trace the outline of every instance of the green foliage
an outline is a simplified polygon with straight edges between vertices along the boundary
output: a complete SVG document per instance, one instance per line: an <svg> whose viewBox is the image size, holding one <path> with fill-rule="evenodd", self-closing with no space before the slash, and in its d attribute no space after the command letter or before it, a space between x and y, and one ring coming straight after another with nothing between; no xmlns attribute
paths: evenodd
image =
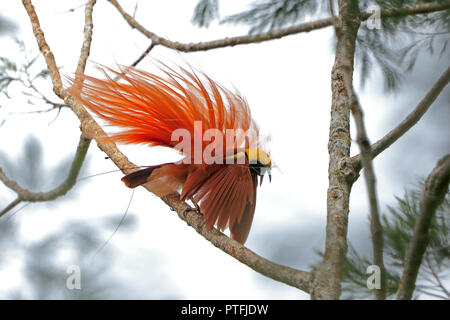
<svg viewBox="0 0 450 320"><path fill-rule="evenodd" d="M323 11L327 6L322 3L329 3L315 0L282 0L278 1L268 0L260 0L251 2L250 9L224 18L221 23L246 24L250 26L249 34L252 34L258 32L268 31L276 29L299 22L306 16L315 14L319 11Z"/></svg>
<svg viewBox="0 0 450 320"><path fill-rule="evenodd" d="M19 54L14 57L14 61L7 57L0 56L0 94L3 94L8 100L2 100L4 101L0 108L7 104L10 99L12 105L13 103L16 111L19 104L13 98L17 97L17 89L21 90L21 94L28 98L25 104L27 108L35 106L37 108L33 110L28 109L24 112L18 111L8 113L4 119L0 119L0 128L12 114L27 113L38 113L49 112L54 110L58 111L56 118L64 105L63 103L53 101L53 99L44 94L40 87L42 80L47 80L49 77L49 72L46 66L40 67L40 65L43 61L38 59L41 55L34 55L31 59L22 40L15 39ZM42 109L42 106L47 106L47 109Z"/></svg>
<svg viewBox="0 0 450 320"><path fill-rule="evenodd" d="M194 9L194 13L192 19L192 23L200 27L208 27L211 22L218 17L219 5L219 0L200 0Z"/></svg>
<svg viewBox="0 0 450 320"><path fill-rule="evenodd" d="M384 78L385 89L391 91L398 89L405 71L412 71L420 53L427 50L430 55L437 53L442 56L448 45L448 34L450 30L450 9L439 12L417 15L398 14L392 17L381 17L381 29L368 29L366 23L362 23L357 36L357 44L355 57L357 65L360 69L361 83L363 87L370 74L374 65L379 67ZM395 0L391 1L375 0L360 1L360 11L365 11L372 6L376 5L382 10L400 9L429 2L437 2L448 3L448 1L407 1Z"/></svg>
<svg viewBox="0 0 450 320"><path fill-rule="evenodd" d="M355 55L356 65L360 71L360 84L363 88L373 69L373 65L377 65L381 71L384 80L385 90L394 90L398 89L400 83L403 78L400 66L400 57L397 51L387 47L382 33L377 31L368 30L368 32L364 31L364 27L362 27L357 35Z"/></svg>
<svg viewBox="0 0 450 320"><path fill-rule="evenodd" d="M381 29L368 29L366 23L362 23L357 36L357 43L355 55L355 63L360 73L360 82L363 87L377 65L384 78L385 89L392 92L399 88L405 71L412 71L420 53L426 50L431 55L442 56L448 47L450 28L450 9L437 12L417 15L408 15L399 13L391 17L381 17ZM296 24L314 20L325 15L330 16L330 0L255 0L250 5L250 9L222 18L221 23L244 24L248 25L250 34L278 29ZM361 12L367 12L372 6L377 6L382 10L399 9L430 2L448 4L448 0L389 0L363 0L358 2ZM193 21L200 26L207 26L213 19L218 18L218 0L200 0L195 10Z"/></svg>
<svg viewBox="0 0 450 320"><path fill-rule="evenodd" d="M17 80L17 78L11 75L11 73L15 73L17 72L17 68L16 64L12 61L5 57L0 57L0 91L6 91L8 87L13 81Z"/></svg>
<svg viewBox="0 0 450 320"><path fill-rule="evenodd" d="M11 84L15 82L21 83L27 90L23 92L25 94L31 97L35 94L41 94L36 92L36 87L32 87L34 79L46 79L49 75L48 69L44 67L36 72L30 71L35 68L35 64L38 59L39 55L37 55L32 58L28 58L26 52L24 44L21 40L15 40L18 47L23 56L24 61L18 64L7 57L0 56L0 92L9 98L8 89ZM34 104L33 100L29 100L30 104ZM42 100L42 95L38 99Z"/></svg>
<svg viewBox="0 0 450 320"><path fill-rule="evenodd" d="M363 299L373 297L373 291L367 288L367 280L370 274L367 273L367 267L373 264L369 259L360 255L350 243L349 246L346 259L344 263L344 272L342 285L343 295L343 299L352 299L356 298ZM386 276L386 290L387 296L392 296L397 291L398 285L398 281L401 275L398 271L389 269Z"/></svg>
<svg viewBox="0 0 450 320"><path fill-rule="evenodd" d="M382 223L384 234L384 251L387 274L387 294L391 296L396 293L404 265L409 244L412 237L420 203L422 184L420 184L420 188L406 191L403 198L396 197L397 203L396 207L388 207L389 214L382 216ZM442 279L448 279L450 266L450 239L448 230L450 206L450 192L436 212L430 230L430 242L426 250L416 285L416 297L423 294L446 299L450 298L444 286ZM345 298L370 298L373 294L372 290L367 289L366 282L368 275L366 271L367 266L372 264L370 260L358 254L354 247L350 244L344 269L343 288Z"/></svg>

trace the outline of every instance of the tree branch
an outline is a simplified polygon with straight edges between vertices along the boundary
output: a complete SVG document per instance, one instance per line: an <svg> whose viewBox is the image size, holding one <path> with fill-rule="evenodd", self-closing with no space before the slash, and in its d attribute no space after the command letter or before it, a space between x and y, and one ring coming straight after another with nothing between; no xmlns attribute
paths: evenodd
<svg viewBox="0 0 450 320"><path fill-rule="evenodd" d="M434 268L433 264L430 260L430 256L427 254L425 254L425 260L432 276L434 279L438 287L447 297L447 299L450 299L450 293L445 287L440 279L439 275Z"/></svg>
<svg viewBox="0 0 450 320"><path fill-rule="evenodd" d="M52 81L53 86L53 90L57 96L61 98L63 89L61 78L54 56L47 43L44 34L42 30L36 13L33 5L30 0L22 0L24 6L27 12L30 19L34 34L38 44L40 52L44 56Z"/></svg>
<svg viewBox="0 0 450 320"><path fill-rule="evenodd" d="M334 17L303 23L289 27L258 34L232 37L210 41L191 43L184 43L172 41L162 37L150 31L143 26L132 16L127 13L120 5L117 0L108 0L119 12L127 22L131 28L136 29L150 39L151 39L154 45L161 45L178 51L187 52L203 51L231 46L261 42L278 39L291 35L307 32L324 28L333 25L335 21ZM401 15L407 15L424 14L444 10L450 8L450 3L437 3L425 3L405 8L386 9L381 12L381 17L385 18L394 17ZM362 13L357 15L361 21L367 20L373 13Z"/></svg>
<svg viewBox="0 0 450 320"><path fill-rule="evenodd" d="M334 0L329 0L329 10L330 14L333 19L336 19L336 16L334 12Z"/></svg>
<svg viewBox="0 0 450 320"><path fill-rule="evenodd" d="M426 14L446 10L450 8L450 1L444 2L440 1L440 2L423 3L413 6L402 8L394 8L383 10L381 12L381 18L390 18L407 16L411 15ZM368 19L373 13L361 13L361 19L364 20Z"/></svg>
<svg viewBox="0 0 450 320"><path fill-rule="evenodd" d="M415 288L415 284L420 266L425 252L429 242L429 229L436 210L443 200L448 190L450 179L450 154L446 154L437 164L428 177L425 183L422 198L420 204L413 235L407 253L406 260L397 295L397 299L402 300L407 300L411 299Z"/></svg>
<svg viewBox="0 0 450 320"><path fill-rule="evenodd" d="M162 199L166 204L176 211L179 217L185 221L206 239L226 253L258 272L277 281L282 282L308 292L310 288L310 273L298 270L277 264L263 258L215 229L210 231L206 230L202 216L192 211L186 210L191 208L175 194L167 196ZM31 24L41 52L44 56L52 78L55 93L60 97L64 99L65 103L75 112L81 123L82 136L86 139L95 139L100 150L106 153L115 164L119 168L125 173L130 173L137 170L139 168L129 161L126 156L120 152L115 144L110 142L106 143L102 141L102 137L107 136L103 130L81 104L74 99L67 91L62 88L61 77L55 63L54 57L46 41L33 6L30 0L22 0L30 18Z"/></svg>
<svg viewBox="0 0 450 320"><path fill-rule="evenodd" d="M365 128L363 112L358 97L355 92L351 79L349 79L348 73L344 73L345 78L346 88L349 95L351 105L350 106L355 121L357 133L357 142L360 150L361 158L361 162L364 169L364 174L369 202L370 214L370 225L373 250L373 263L380 268L381 274L381 285L380 289L375 289L375 298L378 300L386 300L386 271L383 256L383 230L380 219L376 188L376 179L371 156L371 146Z"/></svg>
<svg viewBox="0 0 450 320"><path fill-rule="evenodd" d="M438 96L450 81L450 67L445 71L425 96L416 107L406 118L387 134L382 138L371 146L371 158L374 158L389 147L401 137L418 122L427 111ZM361 155L357 155L351 158L355 172L361 171Z"/></svg>
<svg viewBox="0 0 450 320"><path fill-rule="evenodd" d="M93 8L96 3L96 0L89 0L85 8L85 19L84 34L84 38L79 59L77 64L76 75L83 74L85 69L87 60L90 54L91 42L92 42L93 26L92 18Z"/></svg>
<svg viewBox="0 0 450 320"><path fill-rule="evenodd" d="M348 177L347 159L349 158L351 141L350 132L350 102L346 90L344 81L345 77L344 73L348 73L351 80L353 71L356 36L360 24L358 3L354 0L338 0L339 10L339 16L335 26L337 39L335 61L331 74L331 86L332 92L331 115L328 146L329 160L328 176L329 184L327 192L327 214L326 237L324 259L314 272L311 299L339 299L341 292L341 285L343 266L347 250L347 233L349 206L349 200L352 183Z"/></svg>
<svg viewBox="0 0 450 320"><path fill-rule="evenodd" d="M53 190L46 192L32 192L19 186L16 182L8 178L0 167L0 180L6 186L16 193L21 201L36 202L51 201L67 193L76 183L77 178L83 163L90 144L90 140L84 139L81 135L76 153L72 162L70 170L65 181Z"/></svg>
<svg viewBox="0 0 450 320"><path fill-rule="evenodd" d="M136 67L150 52L154 47L155 46L153 42L147 47L147 48L131 65L132 67Z"/></svg>
<svg viewBox="0 0 450 320"><path fill-rule="evenodd" d="M6 207L2 210L0 212L0 217L1 217L5 214L11 210L16 206L22 202L22 198L21 200L20 197L18 197L13 201Z"/></svg>
<svg viewBox="0 0 450 320"><path fill-rule="evenodd" d="M160 36L148 30L138 22L121 7L117 0L108 0L119 12L131 27L132 28L136 29L150 39L151 39L154 45L161 45L176 50L184 52L204 51L219 48L244 44L256 43L271 40L278 39L290 35L324 28L333 24L333 19L329 18L301 24L294 26L264 33L253 35L248 35L232 37L217 40L193 43L187 43L175 42Z"/></svg>
<svg viewBox="0 0 450 320"><path fill-rule="evenodd" d="M76 180L86 156L91 141L81 136L79 142L76 153L66 180L60 185L54 189L47 192L31 192L21 187L14 181L7 177L0 167L0 179L4 184L18 195L18 198L14 201L6 208L0 212L0 216L6 213L19 203L23 201L34 202L51 201L65 194L76 184ZM45 59L52 80L54 91L60 98L64 97L61 78L54 56L46 42L44 34L40 26L39 21L31 1L24 0L23 4L30 18L34 33L38 43L41 52ZM77 68L77 71L83 72L89 55L92 36L92 10L97 0L90 0L86 5L86 12L85 16L86 20L85 28L84 32L85 36ZM36 91L46 102L60 107L63 104L55 104L49 100L35 88L31 81L27 69L26 71L30 88Z"/></svg>

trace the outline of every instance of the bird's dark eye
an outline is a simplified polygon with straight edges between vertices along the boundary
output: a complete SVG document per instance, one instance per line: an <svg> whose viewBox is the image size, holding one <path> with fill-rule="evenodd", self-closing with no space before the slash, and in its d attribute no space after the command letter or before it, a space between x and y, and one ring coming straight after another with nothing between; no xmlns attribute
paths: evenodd
<svg viewBox="0 0 450 320"><path fill-rule="evenodd" d="M265 170L266 166L264 166L261 162L257 161L258 162L249 165L250 170L252 174L255 174L260 176L265 174Z"/></svg>

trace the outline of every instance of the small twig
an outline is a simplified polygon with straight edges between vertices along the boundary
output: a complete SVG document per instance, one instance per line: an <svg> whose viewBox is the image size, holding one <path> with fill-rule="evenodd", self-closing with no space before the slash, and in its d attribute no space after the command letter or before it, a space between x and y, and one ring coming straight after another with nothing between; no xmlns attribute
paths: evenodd
<svg viewBox="0 0 450 320"><path fill-rule="evenodd" d="M16 206L22 202L22 199L19 197L18 197L13 201L5 208L1 211L0 212L0 217L1 217L5 214L11 210Z"/></svg>
<svg viewBox="0 0 450 320"><path fill-rule="evenodd" d="M425 260L429 269L431 274L436 282L436 283L439 288L447 297L447 299L450 299L450 293L445 287L440 279L439 275L438 274L434 268L433 264L431 263L430 258L428 254L425 255Z"/></svg>
<svg viewBox="0 0 450 320"><path fill-rule="evenodd" d="M449 299L448 298L442 295L427 291L428 290L421 290L422 293L432 296L439 299L445 300Z"/></svg>
<svg viewBox="0 0 450 320"><path fill-rule="evenodd" d="M336 16L334 12L334 0L329 0L329 9L331 17L336 18Z"/></svg>
<svg viewBox="0 0 450 320"><path fill-rule="evenodd" d="M419 121L449 82L450 80L450 67L445 71L416 107L406 118L387 134L382 138L371 146L371 158L374 158L390 146L401 137ZM355 155L351 160L356 171L361 170L361 155Z"/></svg>
<svg viewBox="0 0 450 320"><path fill-rule="evenodd" d="M82 4L76 7L71 8L67 10L61 11L61 13L64 13L73 12L85 6L85 4Z"/></svg>
<svg viewBox="0 0 450 320"><path fill-rule="evenodd" d="M150 52L155 46L153 42L147 47L147 48L131 65L132 67L136 67Z"/></svg>
<svg viewBox="0 0 450 320"><path fill-rule="evenodd" d="M448 190L450 179L450 154L448 154L439 161L426 180L417 218L415 223L414 232L410 242L406 257L406 260L397 295L397 299L402 300L407 300L412 298L419 269L425 252L429 242L429 229L433 218L437 208L444 198Z"/></svg>
<svg viewBox="0 0 450 320"><path fill-rule="evenodd" d="M31 89L36 93L40 96L39 97L29 94L33 97L37 99L42 99L45 103L53 106L52 109L60 108L65 105L64 104L55 102L52 101L39 90L34 84L30 74L27 68L26 69L25 67L24 72L26 76L26 83L22 80L20 79L23 85Z"/></svg>
<svg viewBox="0 0 450 320"><path fill-rule="evenodd" d="M136 0L135 6L133 11L133 15L132 15L134 19L136 17L138 6L138 0Z"/></svg>
<svg viewBox="0 0 450 320"><path fill-rule="evenodd" d="M41 113L47 113L54 110L58 109L58 112L62 107L66 107L65 106L64 104L56 104L56 105L50 108L42 110L26 111L21 112L23 111L18 112L14 111L15 112L10 112L7 114L12 115L26 114Z"/></svg>
<svg viewBox="0 0 450 320"><path fill-rule="evenodd" d="M135 67L146 57L155 46L153 42L146 48L146 50L129 66ZM116 81L120 79L120 76L118 75L114 77L113 80Z"/></svg>

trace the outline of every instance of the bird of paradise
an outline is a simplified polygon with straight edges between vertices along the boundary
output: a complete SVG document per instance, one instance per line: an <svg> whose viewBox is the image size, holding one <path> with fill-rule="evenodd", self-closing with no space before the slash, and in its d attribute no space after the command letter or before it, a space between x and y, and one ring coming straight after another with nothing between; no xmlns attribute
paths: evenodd
<svg viewBox="0 0 450 320"><path fill-rule="evenodd" d="M87 108L111 125L118 127L122 130L108 137L115 142L130 144L147 144L175 149L183 155L183 160L146 167L123 177L122 180L130 189L145 184L148 189L159 197L178 192L181 200L191 200L203 215L207 228L211 229L215 225L222 231L229 227L231 238L243 244L248 236L255 211L258 176L261 184L266 173L270 176L272 162L268 153L262 150L258 127L253 120L246 100L238 93L232 92L216 82L204 73L181 67L176 70L160 63L161 76L131 67L122 67L118 72L104 67L105 80L84 75L77 75L68 91Z"/></svg>

